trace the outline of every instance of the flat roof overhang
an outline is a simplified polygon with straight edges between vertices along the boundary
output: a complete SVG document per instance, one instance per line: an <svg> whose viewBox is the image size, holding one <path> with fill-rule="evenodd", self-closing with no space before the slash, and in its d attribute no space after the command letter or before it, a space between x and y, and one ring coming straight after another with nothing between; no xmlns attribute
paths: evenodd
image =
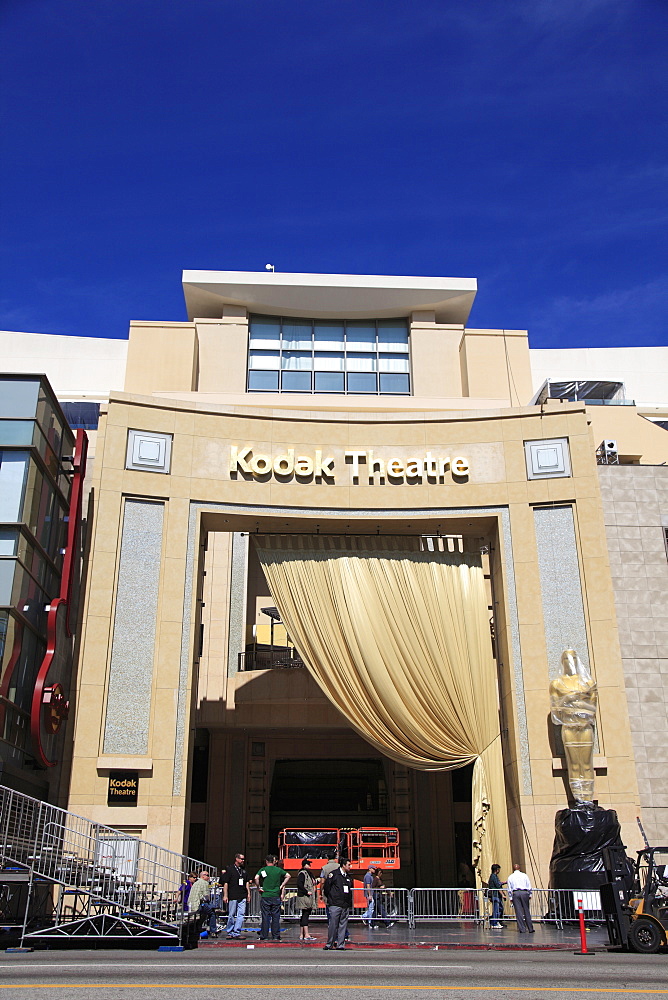
<svg viewBox="0 0 668 1000"><path fill-rule="evenodd" d="M494 514L448 516L447 512L422 508L418 511L405 511L373 509L361 517L350 511L340 511L336 516L295 508L268 513L259 506L247 513L240 510L238 505L231 504L225 511L207 510L204 503L201 510L202 524L205 531L245 532L249 534L362 535L369 537L393 535L429 536L461 534L468 537L485 538L493 537L497 530L498 515Z"/></svg>
<svg viewBox="0 0 668 1000"><path fill-rule="evenodd" d="M477 279L463 278L286 273L272 272L203 271L185 270L182 279L189 320L222 317L224 305L244 308L253 313L308 318L360 319L405 317L416 311L434 312L438 323L466 325L477 289Z"/></svg>

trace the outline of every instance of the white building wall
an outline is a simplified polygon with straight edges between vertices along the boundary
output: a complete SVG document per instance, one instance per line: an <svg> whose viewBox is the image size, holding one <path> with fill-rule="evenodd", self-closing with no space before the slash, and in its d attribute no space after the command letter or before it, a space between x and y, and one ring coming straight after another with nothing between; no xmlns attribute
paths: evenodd
<svg viewBox="0 0 668 1000"><path fill-rule="evenodd" d="M637 348L612 348L530 349L530 360L534 392L538 390L547 378L552 381L585 380L600 380L619 381L625 384L627 398L635 400L639 411L649 416L668 412L668 347L645 347Z"/></svg>
<svg viewBox="0 0 668 1000"><path fill-rule="evenodd" d="M60 401L77 400L105 401L112 390L123 391L128 343L127 338L122 340L18 332L0 331L0 358L3 372L15 374L31 373L46 374L57 397Z"/></svg>

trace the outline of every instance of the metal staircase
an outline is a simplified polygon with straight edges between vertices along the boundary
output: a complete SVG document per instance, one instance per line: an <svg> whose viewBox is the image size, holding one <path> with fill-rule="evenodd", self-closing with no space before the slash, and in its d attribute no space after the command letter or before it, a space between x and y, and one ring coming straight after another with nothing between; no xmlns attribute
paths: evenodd
<svg viewBox="0 0 668 1000"><path fill-rule="evenodd" d="M133 940L151 946L174 944L196 945L198 928L194 916L184 912L178 889L188 871L211 870L210 866L113 829L0 785L0 929L23 945L41 942L53 945L75 939L117 942Z"/></svg>

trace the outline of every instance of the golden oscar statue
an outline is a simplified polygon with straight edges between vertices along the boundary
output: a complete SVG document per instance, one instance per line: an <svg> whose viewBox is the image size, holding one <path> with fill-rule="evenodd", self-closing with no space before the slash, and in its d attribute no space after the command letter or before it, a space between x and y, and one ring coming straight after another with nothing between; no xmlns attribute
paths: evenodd
<svg viewBox="0 0 668 1000"><path fill-rule="evenodd" d="M550 683L551 717L554 723L561 726L562 737L567 763L569 784L575 803L592 803L594 795L594 771L593 760L594 738L594 725L597 703L597 687L590 674L574 650L565 649L560 660L565 672Z"/></svg>

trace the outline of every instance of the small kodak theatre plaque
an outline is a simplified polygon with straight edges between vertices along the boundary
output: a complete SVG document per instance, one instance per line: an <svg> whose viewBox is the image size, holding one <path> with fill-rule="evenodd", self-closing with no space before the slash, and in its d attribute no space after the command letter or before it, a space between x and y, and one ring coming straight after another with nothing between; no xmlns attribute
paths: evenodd
<svg viewBox="0 0 668 1000"><path fill-rule="evenodd" d="M109 778L107 804L111 806L124 805L131 805L136 806L138 799L138 771L126 771L116 770L109 773Z"/></svg>

